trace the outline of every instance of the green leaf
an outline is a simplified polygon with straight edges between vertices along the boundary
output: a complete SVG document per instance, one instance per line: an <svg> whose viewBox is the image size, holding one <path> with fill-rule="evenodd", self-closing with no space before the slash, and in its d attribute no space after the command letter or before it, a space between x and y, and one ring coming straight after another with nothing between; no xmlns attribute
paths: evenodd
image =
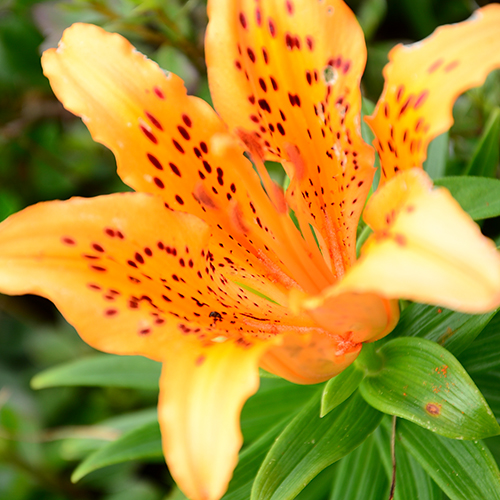
<svg viewBox="0 0 500 500"><path fill-rule="evenodd" d="M100 448L110 440L116 439L116 434L130 431L137 428L157 421L157 409L154 407L116 416L99 422L91 426L61 428L59 432L52 432L53 439L63 439L60 450L62 456L67 460L79 460L84 458L94 451Z"/></svg>
<svg viewBox="0 0 500 500"><path fill-rule="evenodd" d="M249 500L253 483L256 475L268 451L284 428L289 422L291 418L285 418L277 425L271 428L258 439L240 453L238 464L234 472L227 491L222 500Z"/></svg>
<svg viewBox="0 0 500 500"><path fill-rule="evenodd" d="M441 500L442 495L440 489L412 455L407 452L397 439L395 445L396 459L396 479L394 496L395 500L421 499L432 500ZM388 416L384 418L383 423L375 432L373 436L376 442L388 480L392 482L393 470L391 451L392 419Z"/></svg>
<svg viewBox="0 0 500 500"><path fill-rule="evenodd" d="M444 436L460 439L477 439L498 434L500 430L492 412L471 378L452 354L436 343L423 339L407 337L395 339L383 345L378 351L380 365L376 371L372 366L358 389L368 403L383 412L404 418Z"/></svg>
<svg viewBox="0 0 500 500"><path fill-rule="evenodd" d="M383 467L378 449L373 435L371 435L357 448L339 462L336 469L333 485L333 489L329 500L379 500L388 497L388 482Z"/></svg>
<svg viewBox="0 0 500 500"><path fill-rule="evenodd" d="M429 432L422 428L405 421L398 421L397 434L399 440L434 480L451 500L500 500L500 472L491 454L482 441L465 441L449 439Z"/></svg>
<svg viewBox="0 0 500 500"><path fill-rule="evenodd" d="M295 499L296 500L326 500L326 499L330 492L332 487L332 482L334 471L337 466L338 462L328 467L321 472L303 489Z"/></svg>
<svg viewBox="0 0 500 500"><path fill-rule="evenodd" d="M293 384L282 379L262 379L258 392L247 400L243 408L241 416L241 428L244 438L245 446L265 432L286 416L292 416L300 410L303 406L317 391L317 387L304 385Z"/></svg>
<svg viewBox="0 0 500 500"><path fill-rule="evenodd" d="M393 337L404 336L425 338L437 342L456 356L467 348L483 330L496 313L495 311L480 315L471 315L457 312L444 308L414 303L403 310L400 321L391 335Z"/></svg>
<svg viewBox="0 0 500 500"><path fill-rule="evenodd" d="M485 373L480 373L474 376L474 380L478 387L490 406L500 424L500 369L496 369Z"/></svg>
<svg viewBox="0 0 500 500"><path fill-rule="evenodd" d="M481 334L460 357L460 361L464 367L470 374L481 373L500 367L500 314L497 313L484 329Z"/></svg>
<svg viewBox="0 0 500 500"><path fill-rule="evenodd" d="M447 188L465 211L475 220L480 220L500 216L500 180L481 177L461 176L459 177L447 177L440 179L434 180L435 185Z"/></svg>
<svg viewBox="0 0 500 500"><path fill-rule="evenodd" d="M158 390L158 384L161 368L161 364L140 356L121 356L105 354L100 354L60 365L37 374L30 383L34 389L65 386L95 386Z"/></svg>
<svg viewBox="0 0 500 500"><path fill-rule="evenodd" d="M363 370L359 370L355 364L352 364L338 375L328 381L322 393L320 417L324 417L328 413L343 402L354 393L364 376Z"/></svg>
<svg viewBox="0 0 500 500"><path fill-rule="evenodd" d="M387 10L387 4L386 0L365 0L362 4L357 14L358 21L362 27L366 41L371 40L380 25L384 20Z"/></svg>
<svg viewBox="0 0 500 500"><path fill-rule="evenodd" d="M424 163L423 168L432 179L444 177L446 169L446 163L448 156L449 144L449 133L446 132L434 138L428 147L427 157Z"/></svg>
<svg viewBox="0 0 500 500"><path fill-rule="evenodd" d="M473 156L466 168L465 175L489 177L494 177L499 163L500 147L500 108L496 107L492 112L489 117L482 135Z"/></svg>
<svg viewBox="0 0 500 500"><path fill-rule="evenodd" d="M320 406L320 397L319 392L287 427L269 452L255 480L251 500L292 500L318 473L350 452L362 443L378 425L382 415L367 404L357 393L322 418L319 418Z"/></svg>
<svg viewBox="0 0 500 500"><path fill-rule="evenodd" d="M72 474L72 481L76 482L91 472L104 467L133 460L146 459L158 459L163 457L160 430L157 422L153 422L123 434L120 438L102 447L98 450L90 455L81 463Z"/></svg>

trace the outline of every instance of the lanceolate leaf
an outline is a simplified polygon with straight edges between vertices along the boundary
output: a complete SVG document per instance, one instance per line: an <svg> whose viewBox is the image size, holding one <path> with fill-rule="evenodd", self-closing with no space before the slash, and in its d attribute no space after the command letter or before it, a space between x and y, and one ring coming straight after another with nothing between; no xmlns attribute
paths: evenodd
<svg viewBox="0 0 500 500"><path fill-rule="evenodd" d="M498 434L500 430L492 412L471 378L452 354L434 342L417 338L397 338L379 348L380 366L377 371L369 371L367 376L360 385L359 390L367 402L381 411L404 418L444 436L460 439L477 439Z"/></svg>
<svg viewBox="0 0 500 500"><path fill-rule="evenodd" d="M488 177L494 177L498 166L500 149L499 145L500 133L500 108L496 107L493 111L490 116L475 152L466 169L466 175L472 175Z"/></svg>
<svg viewBox="0 0 500 500"><path fill-rule="evenodd" d="M339 462L335 472L332 493L328 500L379 500L388 497L388 491L389 483L384 472L380 454L375 442L374 435L371 435L357 448Z"/></svg>
<svg viewBox="0 0 500 500"><path fill-rule="evenodd" d="M460 176L462 177L446 177L435 181L435 185L446 187L460 204L465 211L475 220L480 220L495 217L500 215L500 180L482 177Z"/></svg>
<svg viewBox="0 0 500 500"><path fill-rule="evenodd" d="M320 408L320 394L318 393L287 427L269 452L255 480L251 500L292 500L318 473L350 452L362 443L366 438L378 425L382 415L367 404L357 393L322 418L319 418Z"/></svg>
<svg viewBox="0 0 500 500"><path fill-rule="evenodd" d="M423 167L432 179L436 179L444 176L446 169L446 163L448 156L449 133L445 132L434 139L429 145L426 160Z"/></svg>
<svg viewBox="0 0 500 500"><path fill-rule="evenodd" d="M481 392L486 399L496 417L498 422L500 422L500 369L497 368L486 373L475 374L474 379Z"/></svg>
<svg viewBox="0 0 500 500"><path fill-rule="evenodd" d="M442 495L440 489L418 462L401 444L399 440L396 440L396 469L395 500L423 499L430 500L441 500ZM388 480L392 481L393 467L391 453L391 444L392 426L390 417L386 417L383 421L384 425L379 426L373 435L377 445Z"/></svg>
<svg viewBox="0 0 500 500"><path fill-rule="evenodd" d="M105 445L97 451L88 456L77 468L72 475L72 481L76 482L86 475L93 471L106 466L132 460L145 459L162 459L163 457L160 432L158 422L150 423L126 433L117 440Z"/></svg>
<svg viewBox="0 0 500 500"><path fill-rule="evenodd" d="M41 372L33 378L31 383L33 388L38 389L62 386L102 386L158 390L158 384L161 368L160 363L151 360L140 356L120 356L105 354L100 354L60 365Z"/></svg>
<svg viewBox="0 0 500 500"><path fill-rule="evenodd" d="M322 394L321 405L321 412L320 417L324 416L352 395L359 385L364 376L364 372L358 369L356 364L351 364L348 368L327 382Z"/></svg>
<svg viewBox="0 0 500 500"><path fill-rule="evenodd" d="M228 491L224 496L222 500L248 500L256 474L270 448L289 421L289 417L284 420L270 429L240 454L239 461L229 485Z"/></svg>
<svg viewBox="0 0 500 500"><path fill-rule="evenodd" d="M406 421L399 421L397 433L399 440L404 446L417 460L451 500L500 500L500 472L491 454L482 441L465 441L449 439L429 432Z"/></svg>
<svg viewBox="0 0 500 500"><path fill-rule="evenodd" d="M483 373L500 367L500 314L496 314L489 324L485 328L481 334L459 358L464 367L470 374Z"/></svg>
<svg viewBox="0 0 500 500"><path fill-rule="evenodd" d="M316 393L317 388L313 386L301 385L293 384L282 379L261 379L261 383L258 392L247 401L243 408L241 418L241 427L244 438L244 444L247 445L256 438L275 425L286 416L292 416Z"/></svg>
<svg viewBox="0 0 500 500"><path fill-rule="evenodd" d="M407 336L424 338L438 343L454 354L457 355L466 349L482 331L496 313L495 311L479 315L471 315L457 312L443 308L415 303L404 309L399 322L391 336Z"/></svg>

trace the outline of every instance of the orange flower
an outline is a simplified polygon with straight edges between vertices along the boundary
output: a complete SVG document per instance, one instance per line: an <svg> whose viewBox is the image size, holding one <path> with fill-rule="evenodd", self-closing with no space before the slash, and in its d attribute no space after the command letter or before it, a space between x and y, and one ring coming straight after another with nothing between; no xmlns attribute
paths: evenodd
<svg viewBox="0 0 500 500"><path fill-rule="evenodd" d="M66 31L58 49L45 52L42 65L59 100L86 123L94 139L114 151L121 178L138 192L39 204L10 218L0 226L0 291L12 294L36 293L50 298L90 345L105 352L143 355L164 363L160 384L159 415L166 459L174 477L190 499L218 500L227 488L241 443L238 419L243 403L258 387L258 366L298 383L316 383L332 377L356 359L363 342L374 341L390 332L398 320L398 297L437 304L468 312L488 311L500 304L500 260L495 249L445 189L436 189L421 168L429 141L452 125L451 105L462 91L481 82L490 70L500 65L500 6L492 5L478 11L471 21L441 29L423 43L393 49L385 71L386 87L370 123L382 164L381 187L365 207L364 219L374 231L356 262L356 228L372 182L374 151L360 139L360 80L366 56L362 33L351 11L339 0L210 0L206 48L210 85L217 114L202 100L186 95L182 81L136 52L126 40L92 25L76 24ZM268 177L263 161L281 161L291 181L286 193ZM288 215L293 209L300 231ZM250 153L256 170L242 153Z"/></svg>

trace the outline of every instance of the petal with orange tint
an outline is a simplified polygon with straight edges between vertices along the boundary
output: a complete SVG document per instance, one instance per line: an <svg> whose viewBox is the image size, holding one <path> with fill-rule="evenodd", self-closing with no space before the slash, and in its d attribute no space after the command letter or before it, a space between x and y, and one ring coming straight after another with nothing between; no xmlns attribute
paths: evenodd
<svg viewBox="0 0 500 500"><path fill-rule="evenodd" d="M299 233L283 213L278 213L264 191L251 163L244 157L238 139L227 133L227 128L210 106L200 99L187 95L182 80L172 73L165 74L157 65L140 54L120 35L107 33L94 25L76 24L65 31L58 50L48 50L43 57L43 68L57 96L69 110L83 118L94 139L104 144L114 152L121 178L136 190L153 193L162 197L170 208L195 214L210 224L226 252L225 257L231 259L233 253L253 268L254 280L249 284L272 298L295 284L290 278L298 264L307 269L317 267L303 247ZM286 250L287 242L283 237L283 225L296 232L293 247L298 256L292 258ZM321 280L306 279L304 286L309 289L316 280L321 287ZM267 275L273 275L274 287L269 282L261 289Z"/></svg>
<svg viewBox="0 0 500 500"><path fill-rule="evenodd" d="M338 336L334 336L325 331L317 331L309 334L290 334L285 336L281 344L270 348L261 359L260 366L270 372L298 384L316 384L329 379L341 372L355 360L361 350L362 344L345 340Z"/></svg>
<svg viewBox="0 0 500 500"><path fill-rule="evenodd" d="M211 92L216 109L230 127L241 134L255 160L262 158L282 161L292 179L287 198L298 217L305 235L311 223L321 234L326 259L336 277L340 278L344 271L355 259L355 230L373 175L373 152L361 139L359 132L360 95L359 84L366 60L366 51L362 32L353 14L342 1L280 0L257 2L253 0L211 0L208 6L210 20L206 40L207 65Z"/></svg>
<svg viewBox="0 0 500 500"><path fill-rule="evenodd" d="M390 300L377 293L358 291L344 284L344 279L339 285L331 287L318 296L304 301L302 306L317 323L332 335L343 340L345 348L356 345L361 346L361 342L370 342L380 339L392 331L399 319L399 305L398 300ZM349 271L345 278L351 276Z"/></svg>
<svg viewBox="0 0 500 500"><path fill-rule="evenodd" d="M445 188L433 189L432 182L421 169L413 169L401 173L390 181L373 196L366 208L364 218L375 232L363 247L361 258L349 272L338 288L342 291L372 293L391 298L401 298L448 307L452 309L469 313L479 313L491 310L500 305L500 257L493 243L482 235L479 228L461 208Z"/></svg>
<svg viewBox="0 0 500 500"><path fill-rule="evenodd" d="M438 28L434 34L421 42L408 46L398 45L389 54L389 64L384 68L385 86L374 115L366 120L376 135L375 144L381 159L382 171L381 182L388 180L398 171L421 166L426 157L428 144L435 137L448 129L453 123L452 108L457 97L466 90L482 84L489 72L500 66L500 5L492 4L476 11L470 20L457 24Z"/></svg>
<svg viewBox="0 0 500 500"><path fill-rule="evenodd" d="M259 342L240 344L229 341L202 345L187 342L180 342L167 351L160 382L159 419L162 432L164 453L172 475L185 494L192 500L218 500L225 492L238 458L238 452L242 443L239 421L240 412L246 399L257 391L259 383L258 360L266 346Z"/></svg>
<svg viewBox="0 0 500 500"><path fill-rule="evenodd" d="M260 335L265 338L307 322L298 319L283 307L250 293L218 274L219 261L213 265L209 227L195 216L167 210L159 197L136 193L127 193L89 199L75 199L65 202L41 203L16 214L0 225L0 291L11 294L36 293L53 301L86 342L101 350L118 354L141 354L161 361L164 346L179 335L188 335L203 340L222 335L243 340L246 335ZM220 319L210 315L214 311L220 314Z"/></svg>
<svg viewBox="0 0 500 500"><path fill-rule="evenodd" d="M193 259L193 268L205 265L200 253L207 243L209 235L207 225L195 217L166 210L159 198L135 193L101 197L90 200L78 199L62 202L41 203L12 216L0 225L0 289L3 293L16 294L35 293L51 299L88 344L101 350L118 354L141 354L161 361L162 345L167 344L172 335L178 335L180 320L171 313L187 315L189 307L190 320L195 319L191 300L188 305L165 287L175 283L172 276L187 280L192 278L179 264L179 259Z"/></svg>

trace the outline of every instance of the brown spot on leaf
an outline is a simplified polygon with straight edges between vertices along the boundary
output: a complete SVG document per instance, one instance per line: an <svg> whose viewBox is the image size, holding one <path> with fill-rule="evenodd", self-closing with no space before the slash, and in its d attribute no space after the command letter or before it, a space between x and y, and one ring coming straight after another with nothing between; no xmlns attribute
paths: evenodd
<svg viewBox="0 0 500 500"><path fill-rule="evenodd" d="M441 411L441 405L436 403L427 403L425 407L426 412L430 415L433 416L439 416Z"/></svg>

